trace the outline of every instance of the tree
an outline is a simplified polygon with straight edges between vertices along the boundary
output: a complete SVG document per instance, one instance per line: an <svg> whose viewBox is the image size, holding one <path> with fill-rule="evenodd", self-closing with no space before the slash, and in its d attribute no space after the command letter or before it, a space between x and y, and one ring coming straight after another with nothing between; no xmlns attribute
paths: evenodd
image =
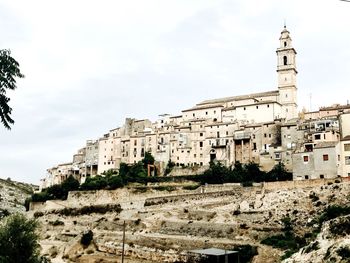
<svg viewBox="0 0 350 263"><path fill-rule="evenodd" d="M35 219L27 219L24 215L20 214L15 214L6 218L0 226L0 263L16 263L20 262L25 263L38 263L44 261L39 255L39 251L38 236L35 232L38 224Z"/></svg>
<svg viewBox="0 0 350 263"><path fill-rule="evenodd" d="M6 92L9 88L9 90L13 90L17 88L15 77L22 78L25 76L20 72L19 64L11 55L10 50L3 49L5 50L0 50L0 117L3 124L7 129L11 129L10 125L14 123L14 120L10 116L12 112L12 108L9 105L10 98L6 96Z"/></svg>
<svg viewBox="0 0 350 263"><path fill-rule="evenodd" d="M148 164L153 165L155 161L155 160L151 153L150 152L146 152L144 158L142 160L143 165L144 163L145 168L147 168Z"/></svg>

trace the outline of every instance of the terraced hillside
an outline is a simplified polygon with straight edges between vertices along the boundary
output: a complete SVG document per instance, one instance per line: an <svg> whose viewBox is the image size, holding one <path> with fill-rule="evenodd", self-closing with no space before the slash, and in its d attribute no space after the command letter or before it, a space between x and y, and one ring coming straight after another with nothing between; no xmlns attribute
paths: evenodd
<svg viewBox="0 0 350 263"><path fill-rule="evenodd" d="M241 249L246 244L257 248L258 255L254 257L253 262L280 262L284 250L261 244L265 238L279 234L283 234L285 230L285 219L288 218L296 236L310 236L316 229L315 222L324 209L332 204L345 205L349 203L350 183L338 183L336 184L304 188L273 190L268 191L261 187L242 187L233 185L204 189L198 189L193 191L183 190L168 192L151 190L123 189L112 191L80 192L71 192L67 201L49 201L43 206L39 204L33 213L42 223L41 230L43 253L51 257L53 262L120 262L124 220L126 224L126 239L125 252L128 262L185 262L187 258L187 250L214 247L226 249ZM90 230L94 233L91 244L84 247L80 242L83 234Z"/></svg>
<svg viewBox="0 0 350 263"><path fill-rule="evenodd" d="M36 186L24 183L18 182L13 181L9 179L5 180L0 178L0 217L9 213L21 212L25 212L25 208L24 205L25 199L31 195L36 187Z"/></svg>

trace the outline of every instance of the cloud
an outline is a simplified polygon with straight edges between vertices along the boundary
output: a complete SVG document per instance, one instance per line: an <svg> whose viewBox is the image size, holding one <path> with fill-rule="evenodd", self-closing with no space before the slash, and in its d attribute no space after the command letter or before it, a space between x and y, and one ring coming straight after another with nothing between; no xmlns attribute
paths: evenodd
<svg viewBox="0 0 350 263"><path fill-rule="evenodd" d="M0 1L0 19L2 32L1 47L11 48L13 56L19 61L26 78L18 81L18 89L10 93L13 116L16 122L11 131L0 129L0 176L4 178L11 177L18 180L37 183L45 174L47 168L60 162L70 161L75 151L84 145L86 139L97 139L110 129L122 125L125 117L148 118L155 120L160 113L178 113L205 99L277 89L276 60L275 51L279 44L278 39L285 18L297 51L299 105L309 107L309 94L312 93L314 108L336 102L344 104L350 95L344 91L349 80L350 62L349 37L346 33L350 25L348 15L350 4L338 1L320 0L273 0L261 1L257 0L237 1L223 0L213 1L165 0L95 1L47 1L41 0L19 1Z"/></svg>

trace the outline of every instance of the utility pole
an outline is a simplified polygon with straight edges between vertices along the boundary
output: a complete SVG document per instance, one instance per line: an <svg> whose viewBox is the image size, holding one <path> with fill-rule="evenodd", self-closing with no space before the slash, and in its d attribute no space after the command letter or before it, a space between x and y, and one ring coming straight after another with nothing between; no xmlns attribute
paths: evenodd
<svg viewBox="0 0 350 263"><path fill-rule="evenodd" d="M125 240L125 232L126 224L124 219L123 226L123 236L122 251L122 257L121 262L124 263L124 254Z"/></svg>

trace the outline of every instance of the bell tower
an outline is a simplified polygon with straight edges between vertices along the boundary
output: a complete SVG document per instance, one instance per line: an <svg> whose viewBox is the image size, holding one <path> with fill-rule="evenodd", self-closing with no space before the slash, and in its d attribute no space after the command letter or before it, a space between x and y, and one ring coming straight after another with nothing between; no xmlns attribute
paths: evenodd
<svg viewBox="0 0 350 263"><path fill-rule="evenodd" d="M290 32L286 29L285 25L284 28L279 39L280 41L280 47L276 49L277 57L277 66L278 82L279 98L279 102L282 106L281 116L287 119L298 118L297 105L297 96L296 77L297 73L296 64L296 52L292 45L292 40L290 36Z"/></svg>

